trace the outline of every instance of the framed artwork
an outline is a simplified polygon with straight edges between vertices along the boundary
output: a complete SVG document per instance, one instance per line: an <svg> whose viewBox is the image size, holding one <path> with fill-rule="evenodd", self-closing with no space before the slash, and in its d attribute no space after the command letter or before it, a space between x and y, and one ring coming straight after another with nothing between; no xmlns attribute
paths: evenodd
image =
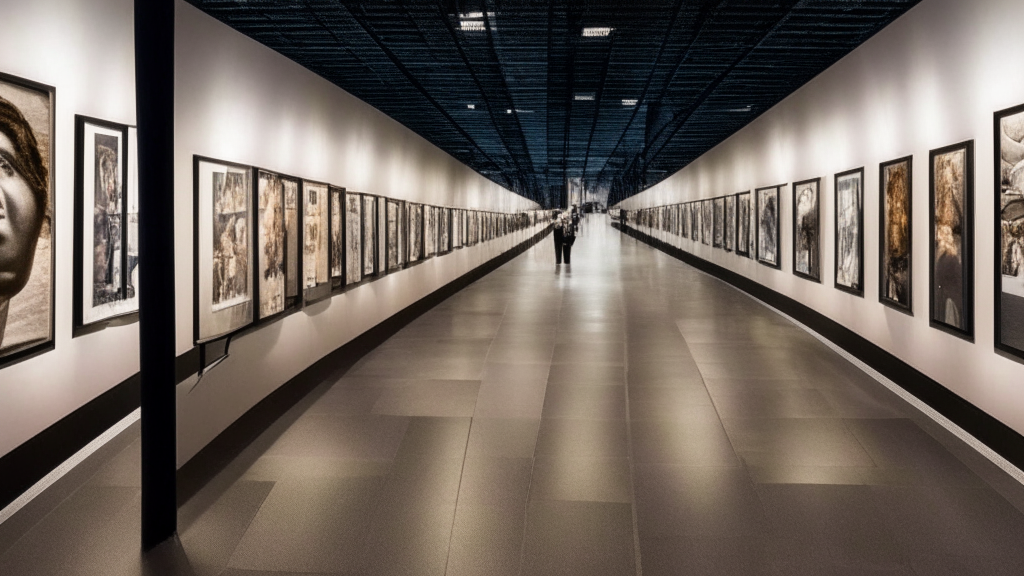
<svg viewBox="0 0 1024 576"><path fill-rule="evenodd" d="M134 151L129 153L129 126L76 115L75 219L74 298L73 316L75 332L82 328L137 313L138 309L137 287L138 283L138 205L137 174L131 162L138 162Z"/></svg>
<svg viewBox="0 0 1024 576"><path fill-rule="evenodd" d="M994 113L995 152L995 179L996 207L995 246L1000 248L996 251L995 314L995 344L996 348L1024 360L1024 105Z"/></svg>
<svg viewBox="0 0 1024 576"><path fill-rule="evenodd" d="M330 187L326 184L303 180L302 185L303 214L302 218L303 240L303 293L305 302L311 303L330 296Z"/></svg>
<svg viewBox="0 0 1024 576"><path fill-rule="evenodd" d="M702 201L702 243L709 245L712 243L713 231L713 207L712 200L708 199Z"/></svg>
<svg viewBox="0 0 1024 576"><path fill-rule="evenodd" d="M445 254L451 251L450 224L451 211L449 208L441 207L437 209L438 213L439 244L438 249L439 254Z"/></svg>
<svg viewBox="0 0 1024 576"><path fill-rule="evenodd" d="M725 197L725 233L724 246L727 251L732 251L735 249L736 229L736 199L734 195Z"/></svg>
<svg viewBox="0 0 1024 576"><path fill-rule="evenodd" d="M387 239L386 235L387 231L387 198L380 196L374 197L376 203L377 225L377 237L376 244L377 248L376 255L376 274L382 274L387 272Z"/></svg>
<svg viewBox="0 0 1024 576"><path fill-rule="evenodd" d="M386 209L387 216L386 225L387 250L386 269L392 271L400 269L403 264L402 259L402 248L403 240L401 232L401 218L402 208L399 201L388 199Z"/></svg>
<svg viewBox="0 0 1024 576"><path fill-rule="evenodd" d="M302 293L301 285L302 281L301 269L302 261L301 232L302 230L300 180L279 175L283 190L285 211L286 251L286 277L285 281L286 293L286 308L300 305Z"/></svg>
<svg viewBox="0 0 1024 576"><path fill-rule="evenodd" d="M437 251L437 220L435 207L429 205L424 207L424 256L428 258L434 256Z"/></svg>
<svg viewBox="0 0 1024 576"><path fill-rule="evenodd" d="M843 291L862 297L864 292L863 281L863 179L864 171L862 167L835 175L835 240L834 244L835 270L835 287Z"/></svg>
<svg viewBox="0 0 1024 576"><path fill-rule="evenodd" d="M259 304L255 307L257 320L268 319L284 312L289 306L290 300L287 294L287 261L288 257L284 181L280 175L266 170L257 169L254 201L256 214L256 224L254 228L254 283Z"/></svg>
<svg viewBox="0 0 1024 576"><path fill-rule="evenodd" d="M702 219L702 213L701 204L698 202L690 202L689 204L691 215L691 240L695 242L699 241L703 225L701 221Z"/></svg>
<svg viewBox="0 0 1024 576"><path fill-rule="evenodd" d="M452 209L452 224L451 228L452 236L452 249L454 250L462 247L464 230L463 221L463 217L464 211L460 209ZM523 217L528 217L524 212Z"/></svg>
<svg viewBox="0 0 1024 576"><path fill-rule="evenodd" d="M408 239L408 261L411 263L420 261L423 257L423 204L407 203Z"/></svg>
<svg viewBox="0 0 1024 576"><path fill-rule="evenodd" d="M690 206L687 202L680 206L681 213L680 216L680 226L681 224L680 233L681 237L685 238L689 238L690 226Z"/></svg>
<svg viewBox="0 0 1024 576"><path fill-rule="evenodd" d="M195 156L194 161L194 280L195 301L194 318L194 338L197 345L230 335L254 322L253 273L253 233L254 207L251 201L252 171L251 167Z"/></svg>
<svg viewBox="0 0 1024 576"><path fill-rule="evenodd" d="M53 182L55 134L55 88L11 76L0 74L0 140L0 200L7 232L0 248L0 367L9 365L54 347L54 299L55 253L53 240L55 227L54 187Z"/></svg>
<svg viewBox="0 0 1024 576"><path fill-rule="evenodd" d="M346 218L345 199L345 192L343 188L331 186L329 190L330 198L330 227L331 237L330 246L331 278L335 285L343 285L345 274L345 232L344 227Z"/></svg>
<svg viewBox="0 0 1024 576"><path fill-rule="evenodd" d="M725 201L723 196L712 200L713 212L713 247L718 248L724 248L725 226Z"/></svg>
<svg viewBox="0 0 1024 576"><path fill-rule="evenodd" d="M879 302L912 315L912 156L880 164L879 173L880 209L879 224Z"/></svg>
<svg viewBox="0 0 1024 576"><path fill-rule="evenodd" d="M973 193L974 171L973 167L974 145L973 140L931 151L929 166L930 222L930 325L969 340L973 340L974 319L973 314Z"/></svg>
<svg viewBox="0 0 1024 576"><path fill-rule="evenodd" d="M376 259L377 249L377 216L376 211L377 205L374 195L361 194L362 210L362 253L361 257L362 267L362 278L373 276L377 271L377 263Z"/></svg>
<svg viewBox="0 0 1024 576"><path fill-rule="evenodd" d="M354 284L362 281L362 203L360 195L346 191L344 195L345 209L344 223L345 233L345 285Z"/></svg>
<svg viewBox="0 0 1024 576"><path fill-rule="evenodd" d="M751 221L750 192L743 192L735 195L736 201L736 246L735 251L737 255L748 257L750 256L751 237L750 228Z"/></svg>
<svg viewBox="0 0 1024 576"><path fill-rule="evenodd" d="M775 186L755 190L756 204L757 239L756 246L757 261L767 266L780 269L781 265L779 240L780 236L780 192L781 186Z"/></svg>
<svg viewBox="0 0 1024 576"><path fill-rule="evenodd" d="M820 258L820 178L817 178L793 183L793 272L796 276L817 282L821 281Z"/></svg>

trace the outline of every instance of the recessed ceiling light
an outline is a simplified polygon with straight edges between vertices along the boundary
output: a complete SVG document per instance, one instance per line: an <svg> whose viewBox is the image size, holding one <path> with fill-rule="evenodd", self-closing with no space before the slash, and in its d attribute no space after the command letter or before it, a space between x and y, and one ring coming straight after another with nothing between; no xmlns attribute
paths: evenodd
<svg viewBox="0 0 1024 576"><path fill-rule="evenodd" d="M636 106L639 100L635 99L622 99L622 102L621 100L623 106Z"/></svg>
<svg viewBox="0 0 1024 576"><path fill-rule="evenodd" d="M472 110L476 108L475 104L467 104L467 108Z"/></svg>
<svg viewBox="0 0 1024 576"><path fill-rule="evenodd" d="M582 33L583 37L608 37L613 28L608 27L584 27Z"/></svg>
<svg viewBox="0 0 1024 576"><path fill-rule="evenodd" d="M591 101L595 100L595 95L592 93L578 93L574 95L574 100L579 101Z"/></svg>
<svg viewBox="0 0 1024 576"><path fill-rule="evenodd" d="M513 110L511 109L507 109L507 114L512 114Z"/></svg>
<svg viewBox="0 0 1024 576"><path fill-rule="evenodd" d="M741 108L727 109L727 112L740 113L752 112L752 107L751 105L747 105L747 106Z"/></svg>

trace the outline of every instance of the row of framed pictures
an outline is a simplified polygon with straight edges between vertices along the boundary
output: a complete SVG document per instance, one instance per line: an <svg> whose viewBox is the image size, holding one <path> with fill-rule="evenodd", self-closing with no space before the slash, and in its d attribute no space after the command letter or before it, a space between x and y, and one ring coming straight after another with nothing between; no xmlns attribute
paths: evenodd
<svg viewBox="0 0 1024 576"><path fill-rule="evenodd" d="M929 151L929 319L932 326L973 342L974 333L974 140ZM1024 360L1024 105L994 113L995 208L995 345L1000 350ZM663 231L757 260L767 266L780 269L780 204L785 184L716 198L625 212L621 218L637 227ZM912 282L913 242L913 156L908 156L879 164L879 302L913 316ZM864 167L834 175L834 287L848 293L864 297ZM792 244L793 274L812 281L821 282L820 178L792 183Z"/></svg>
<svg viewBox="0 0 1024 576"><path fill-rule="evenodd" d="M526 229L542 220L537 211L512 214L434 206L350 191L344 188L226 161L194 156L194 340L197 345L223 338L255 324L269 322L284 314L347 289L437 256Z"/></svg>

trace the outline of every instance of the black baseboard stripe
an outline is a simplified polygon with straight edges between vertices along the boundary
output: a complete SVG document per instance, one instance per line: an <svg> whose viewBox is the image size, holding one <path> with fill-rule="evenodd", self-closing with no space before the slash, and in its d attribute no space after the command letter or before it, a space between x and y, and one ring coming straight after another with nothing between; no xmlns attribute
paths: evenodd
<svg viewBox="0 0 1024 576"><path fill-rule="evenodd" d="M885 350L826 316L789 297L768 288L746 277L693 255L663 241L625 225L613 223L620 231L732 285L797 320L871 367L938 412L1018 468L1024 469L1024 436Z"/></svg>
<svg viewBox="0 0 1024 576"><path fill-rule="evenodd" d="M238 442L255 436L241 422L263 423L285 410L276 410L273 403L280 402L294 404L317 383L346 363L350 365L418 316L446 298L520 254L550 231L546 229L523 244L489 261L411 305L321 360L271 394L214 441L179 472L179 483L186 488L185 494L197 490L196 483L203 478L202 467L208 465L214 454L225 452L223 446L235 446ZM136 373L50 426L0 458L0 509L5 508L27 490L91 442L140 406L140 379ZM199 349L193 348L178 357L176 362L177 382L182 382L199 370Z"/></svg>
<svg viewBox="0 0 1024 576"><path fill-rule="evenodd" d="M179 506L185 503L231 462L267 428L331 375L343 373L363 357L417 318L459 291L510 261L537 243L550 233L550 228L546 228L529 240L470 271L393 315L321 359L291 379L250 409L185 464L178 472L178 498Z"/></svg>

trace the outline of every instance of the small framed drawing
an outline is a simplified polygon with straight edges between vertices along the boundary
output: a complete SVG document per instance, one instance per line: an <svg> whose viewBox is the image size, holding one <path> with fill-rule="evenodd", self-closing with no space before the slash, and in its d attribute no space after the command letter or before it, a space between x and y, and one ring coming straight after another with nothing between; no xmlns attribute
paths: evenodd
<svg viewBox="0 0 1024 576"><path fill-rule="evenodd" d="M755 208L756 230L756 259L760 263L773 268L781 269L780 247L780 186L755 189L756 204Z"/></svg>
<svg viewBox="0 0 1024 576"><path fill-rule="evenodd" d="M817 282L821 282L820 254L820 178L817 178L793 183L793 272L796 276Z"/></svg>
<svg viewBox="0 0 1024 576"><path fill-rule="evenodd" d="M713 224L714 220L713 213L713 203L711 199L702 201L702 222L703 226L702 233L702 242L707 245L711 245L713 236Z"/></svg>
<svg viewBox="0 0 1024 576"><path fill-rule="evenodd" d="M387 271L393 271L401 269L404 265L404 227L402 221L402 217L404 213L404 208L401 201L388 199L386 209L387 264L386 267Z"/></svg>
<svg viewBox="0 0 1024 576"><path fill-rule="evenodd" d="M375 197L377 216L377 238L376 243L377 247L376 256L376 274L381 275L387 273L387 239L386 235L387 231L387 198L380 196Z"/></svg>
<svg viewBox="0 0 1024 576"><path fill-rule="evenodd" d="M54 178L55 116L55 88L0 73L0 153L0 212L8 232L0 245L0 367L10 365L54 348L55 208Z"/></svg>
<svg viewBox="0 0 1024 576"><path fill-rule="evenodd" d="M994 114L995 155L995 243L996 249L995 278L995 344L996 348L1024 361L1024 104Z"/></svg>
<svg viewBox="0 0 1024 576"><path fill-rule="evenodd" d="M345 189L340 187L329 186L330 204L330 231L331 235L330 246L330 273L332 289L342 288L345 284L346 273L345 264L345 222L346 218Z"/></svg>
<svg viewBox="0 0 1024 576"><path fill-rule="evenodd" d="M231 335L253 323L255 310L253 283L253 241L254 207L252 201L252 169L248 166L196 156L194 160L194 338L196 344L202 344Z"/></svg>
<svg viewBox="0 0 1024 576"><path fill-rule="evenodd" d="M834 243L835 275L834 285L838 289L863 298L864 292L864 279L863 260L864 246L863 233L864 225L863 221L864 169L858 168L835 175L834 193L835 197L835 239Z"/></svg>
<svg viewBox="0 0 1024 576"><path fill-rule="evenodd" d="M690 229L692 241L696 242L700 241L700 236L702 229L702 209L699 201L689 202L691 217L691 225Z"/></svg>
<svg viewBox="0 0 1024 576"><path fill-rule="evenodd" d="M725 226L725 201L724 197L720 197L712 199L713 211L713 247L718 248L724 248Z"/></svg>
<svg viewBox="0 0 1024 576"><path fill-rule="evenodd" d="M737 255L746 257L750 256L751 237L750 230L751 219L750 192L742 192L735 195L736 201L736 247L735 251Z"/></svg>
<svg viewBox="0 0 1024 576"><path fill-rule="evenodd" d="M362 279L370 278L377 273L377 252L378 230L377 203L375 197L367 194L361 194L362 208L362 253L361 257L362 267Z"/></svg>
<svg viewBox="0 0 1024 576"><path fill-rule="evenodd" d="M76 115L75 217L74 300L73 314L75 335L86 333L85 328L106 323L116 318L138 317L138 201L137 172L133 164L137 159L128 126Z"/></svg>
<svg viewBox="0 0 1024 576"><path fill-rule="evenodd" d="M974 303L973 292L973 221L974 144L973 140L930 151L929 160L930 238L930 325L973 342L974 321L973 312Z"/></svg>
<svg viewBox="0 0 1024 576"><path fill-rule="evenodd" d="M727 251L734 251L736 242L736 199L734 195L725 197L725 239L724 246Z"/></svg>
<svg viewBox="0 0 1024 576"><path fill-rule="evenodd" d="M256 168L256 181L254 201L256 214L256 224L254 228L254 284L258 298L258 304L255 309L257 321L271 319L301 304L297 288L299 265L290 261L299 259L298 240L298 181L276 173Z"/></svg>
<svg viewBox="0 0 1024 576"><path fill-rule="evenodd" d="M879 171L879 300L882 304L912 315L912 258L913 252L912 227L912 157L908 156L880 164Z"/></svg>
<svg viewBox="0 0 1024 576"><path fill-rule="evenodd" d="M303 242L303 255L302 278L303 298L306 303L313 303L326 298L331 295L330 268L330 185L303 179L302 186L303 213L302 218Z"/></svg>
<svg viewBox="0 0 1024 576"><path fill-rule="evenodd" d="M423 257L423 205L410 202L406 204L407 209L408 233L408 260L410 264L421 261Z"/></svg>
<svg viewBox="0 0 1024 576"><path fill-rule="evenodd" d="M345 285L358 284L362 279L362 242L363 238L362 227L362 203L360 194L346 191L344 197L345 214L344 218L345 238Z"/></svg>
<svg viewBox="0 0 1024 576"><path fill-rule="evenodd" d="M438 254L446 254L451 251L450 222L451 212L449 208L443 207L437 208L438 216Z"/></svg>

